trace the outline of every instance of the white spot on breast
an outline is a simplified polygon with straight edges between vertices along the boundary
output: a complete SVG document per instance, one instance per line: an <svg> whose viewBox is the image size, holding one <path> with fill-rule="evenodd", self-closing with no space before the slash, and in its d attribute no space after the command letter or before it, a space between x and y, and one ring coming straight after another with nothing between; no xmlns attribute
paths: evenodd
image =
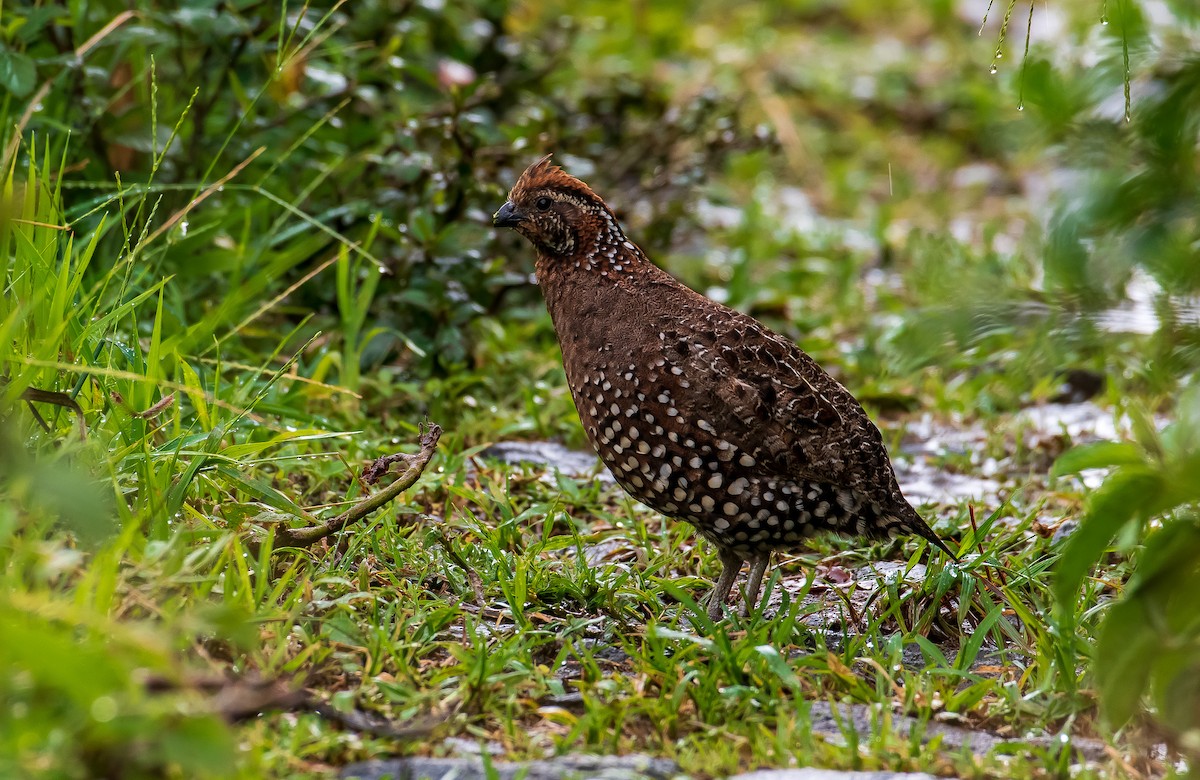
<svg viewBox="0 0 1200 780"><path fill-rule="evenodd" d="M730 484L726 491L733 496L741 495L749 484L747 479L743 478L739 478Z"/></svg>
<svg viewBox="0 0 1200 780"><path fill-rule="evenodd" d="M710 496L704 495L706 496L701 496L700 501L702 507L704 511L712 511L715 506L715 502Z"/></svg>
<svg viewBox="0 0 1200 780"><path fill-rule="evenodd" d="M752 467L756 464L756 460L748 454L744 453L739 459L740 464L745 467Z"/></svg>
<svg viewBox="0 0 1200 780"><path fill-rule="evenodd" d="M707 483L708 487L713 489L720 488L723 483L723 477L718 473L711 476Z"/></svg>
<svg viewBox="0 0 1200 780"><path fill-rule="evenodd" d="M735 516L738 512L739 508L736 503L730 502L726 502L722 508L724 513L729 516Z"/></svg>

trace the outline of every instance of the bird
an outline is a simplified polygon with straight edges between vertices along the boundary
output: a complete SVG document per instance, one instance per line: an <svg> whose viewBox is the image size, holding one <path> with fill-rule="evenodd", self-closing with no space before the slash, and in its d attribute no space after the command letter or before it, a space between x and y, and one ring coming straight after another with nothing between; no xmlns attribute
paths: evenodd
<svg viewBox="0 0 1200 780"><path fill-rule="evenodd" d="M710 620L719 621L743 564L749 563L743 610L753 611L773 552L801 548L809 537L825 531L877 539L916 534L954 558L952 552L903 496L880 432L854 396L797 345L748 315L700 295L654 264L624 233L611 207L586 184L552 163L550 154L526 168L493 218L493 226L514 229L534 246L535 270L561 350L568 385L587 438L618 484L635 499L665 516L686 522L716 547L723 568L704 604Z"/></svg>

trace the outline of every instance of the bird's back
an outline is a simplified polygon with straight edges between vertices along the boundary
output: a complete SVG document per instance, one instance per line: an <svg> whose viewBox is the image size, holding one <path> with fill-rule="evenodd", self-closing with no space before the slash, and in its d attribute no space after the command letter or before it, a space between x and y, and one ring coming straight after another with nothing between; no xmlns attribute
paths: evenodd
<svg viewBox="0 0 1200 780"><path fill-rule="evenodd" d="M901 495L878 430L852 395L798 347L749 317L697 294L652 265L633 277L544 273L542 283L563 352L567 376L588 437L619 483L635 497L662 513L689 521L718 545L737 550L793 547L814 533L825 530L871 536L913 532L937 540Z"/></svg>

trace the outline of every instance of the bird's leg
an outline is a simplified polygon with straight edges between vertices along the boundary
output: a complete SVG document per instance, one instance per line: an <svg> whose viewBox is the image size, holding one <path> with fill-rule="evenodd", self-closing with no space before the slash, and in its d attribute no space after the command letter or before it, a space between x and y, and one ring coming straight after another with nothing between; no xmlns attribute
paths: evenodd
<svg viewBox="0 0 1200 780"><path fill-rule="evenodd" d="M754 609L758 599L764 575L771 558L771 551L766 551L760 553L752 559L745 595L744 609L743 614L748 615Z"/></svg>
<svg viewBox="0 0 1200 780"><path fill-rule="evenodd" d="M707 604L708 617L713 621L719 621L723 616L723 607L741 567L743 559L732 551L722 549L719 553L723 568L718 580L710 593Z"/></svg>

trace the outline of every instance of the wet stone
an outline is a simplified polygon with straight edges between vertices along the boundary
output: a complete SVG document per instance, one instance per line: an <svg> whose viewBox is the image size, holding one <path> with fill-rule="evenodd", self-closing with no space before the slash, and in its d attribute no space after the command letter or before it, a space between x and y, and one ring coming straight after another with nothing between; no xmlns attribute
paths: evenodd
<svg viewBox="0 0 1200 780"><path fill-rule="evenodd" d="M578 478L595 476L600 481L610 483L615 482L609 470L603 467L594 453L585 451L573 450L559 443L550 441L509 441L495 443L480 453L480 457L498 460L508 464L528 464L558 471L563 475Z"/></svg>
<svg viewBox="0 0 1200 780"><path fill-rule="evenodd" d="M1053 534L1052 539L1052 544L1057 545L1063 542L1075 532L1079 525L1078 521L1073 519L1068 519L1058 525Z"/></svg>
<svg viewBox="0 0 1200 780"><path fill-rule="evenodd" d="M729 778L729 780L936 780L935 776L924 773L912 773L881 771L845 771L810 768L801 769L763 770L736 775Z"/></svg>
<svg viewBox="0 0 1200 780"><path fill-rule="evenodd" d="M939 739L939 750L943 753L953 753L965 750L976 756L984 756L995 750L1027 750L1030 745L1048 747L1054 745L1069 744L1073 751L1087 761L1099 761L1106 757L1104 743L1097 739L1078 737L1066 739L1054 735L1026 736L1019 739L1006 738L988 732L945 723L933 722L922 723L916 718L892 713L888 717L892 732L906 739L911 734L917 733L923 744ZM862 741L878 731L884 714L878 707L862 704L844 704L832 705L827 702L813 702L809 714L812 732L823 736L832 743L845 744L847 731L853 731Z"/></svg>
<svg viewBox="0 0 1200 780"><path fill-rule="evenodd" d="M368 761L347 766L340 775L345 780L519 780L585 780L665 780L681 776L678 765L674 761L641 755L611 756L583 755L569 755L549 759L523 762L492 761L489 768L478 758L440 758L410 757Z"/></svg>

